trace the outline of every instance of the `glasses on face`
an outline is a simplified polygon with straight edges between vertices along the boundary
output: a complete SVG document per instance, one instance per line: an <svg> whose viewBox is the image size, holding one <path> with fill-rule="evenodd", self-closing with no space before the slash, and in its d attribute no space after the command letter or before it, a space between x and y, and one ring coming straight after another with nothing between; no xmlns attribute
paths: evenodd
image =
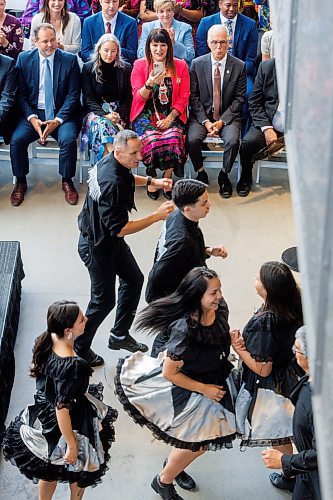
<svg viewBox="0 0 333 500"><path fill-rule="evenodd" d="M211 45L215 46L219 45L224 46L226 46L228 42L227 40L213 40L209 42Z"/></svg>
<svg viewBox="0 0 333 500"><path fill-rule="evenodd" d="M304 356L305 356L304 353L303 353L300 351L294 346L292 347L292 351L295 355L296 353Z"/></svg>

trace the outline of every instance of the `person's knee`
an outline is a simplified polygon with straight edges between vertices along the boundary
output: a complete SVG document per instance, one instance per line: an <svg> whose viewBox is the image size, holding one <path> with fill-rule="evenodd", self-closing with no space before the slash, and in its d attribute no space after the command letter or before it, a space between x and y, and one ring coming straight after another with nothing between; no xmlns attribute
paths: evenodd
<svg viewBox="0 0 333 500"><path fill-rule="evenodd" d="M58 137L58 144L60 148L76 148L77 146L77 140L75 134L69 134L65 136Z"/></svg>

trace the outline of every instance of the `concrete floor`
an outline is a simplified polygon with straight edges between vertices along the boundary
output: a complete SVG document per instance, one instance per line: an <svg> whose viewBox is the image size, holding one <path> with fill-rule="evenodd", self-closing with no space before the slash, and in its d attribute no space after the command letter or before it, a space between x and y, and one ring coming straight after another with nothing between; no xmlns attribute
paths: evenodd
<svg viewBox="0 0 333 500"><path fill-rule="evenodd" d="M15 351L16 363L16 375L7 422L11 420L20 410L33 401L34 381L27 375L34 339L44 329L47 308L54 300L76 299L84 311L89 299L89 283L88 274L77 254L76 248L78 236L76 220L84 199L86 184L79 186L80 202L77 207L71 207L65 203L56 166L51 165L33 166L28 178L29 190L23 205L17 209L10 205L9 198L12 187L9 164L0 163L0 240L20 240L25 274L23 285L20 322ZM220 200L216 182L217 171L209 170L211 182L209 189L212 211L201 223L207 245L222 243L229 249L229 257L223 261L211 257L209 264L220 274L224 294L230 310L230 326L242 328L260 302L253 285L254 277L263 261L280 259L282 251L295 243L288 178L286 171L262 169L260 186L245 199L234 195L230 200ZM112 313L98 331L93 348L106 359L106 366L95 370L92 381L102 381L105 386L105 401L120 411L116 426L116 441L111 451L110 470L96 489L88 488L84 497L89 500L153 500L158 498L150 487L151 480L158 471L168 452L167 445L153 439L149 431L134 424L119 404L113 392L113 378L119 353L107 349L107 341L113 318ZM179 491L186 500L274 500L291 498L271 488L268 479L268 472L261 462L260 449L250 449L241 454L237 441L233 450L210 452L197 460L189 469L200 489L196 492ZM37 500L37 487L20 474L17 469L0 458L0 500ZM146 277L151 266L161 222L127 239ZM143 188L138 188L136 198L138 213L133 214L133 218L143 216L151 212L158 203L147 199ZM68 498L66 485L58 485L54 499ZM151 345L152 339L137 335L138 339ZM231 178L235 186L235 172ZM144 305L143 298L140 307Z"/></svg>

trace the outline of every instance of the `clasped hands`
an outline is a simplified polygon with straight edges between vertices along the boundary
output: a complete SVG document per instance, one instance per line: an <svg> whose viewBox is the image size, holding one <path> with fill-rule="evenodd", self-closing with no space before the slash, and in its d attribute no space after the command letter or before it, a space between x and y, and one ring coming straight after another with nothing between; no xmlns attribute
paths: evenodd
<svg viewBox="0 0 333 500"><path fill-rule="evenodd" d="M223 126L223 121L221 120L217 120L219 121L212 122L208 121L204 123L204 125L208 133L207 134L208 137L219 137L219 133L221 130Z"/></svg>
<svg viewBox="0 0 333 500"><path fill-rule="evenodd" d="M31 124L38 134L41 142L43 144L45 143L47 138L60 124L59 120L55 120L57 119L43 121L38 118L34 117L33 116L30 120ZM45 126L44 130L42 127Z"/></svg>
<svg viewBox="0 0 333 500"><path fill-rule="evenodd" d="M113 111L107 114L103 116L113 123L118 124L120 120L120 116L119 113Z"/></svg>
<svg viewBox="0 0 333 500"><path fill-rule="evenodd" d="M231 331L230 330L231 344L235 352L246 350L245 342L244 339L241 334L239 329L235 329Z"/></svg>

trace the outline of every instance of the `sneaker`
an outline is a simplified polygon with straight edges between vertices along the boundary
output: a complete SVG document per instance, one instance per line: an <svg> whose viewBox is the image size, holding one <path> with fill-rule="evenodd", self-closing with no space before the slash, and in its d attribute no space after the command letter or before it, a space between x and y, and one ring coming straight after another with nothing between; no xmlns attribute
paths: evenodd
<svg viewBox="0 0 333 500"><path fill-rule="evenodd" d="M192 477L187 473L187 472L183 471L182 472L178 474L175 478L176 483L183 489L190 491L195 489L196 488L196 484ZM167 459L166 459L163 464L163 468L165 467L167 463Z"/></svg>
<svg viewBox="0 0 333 500"><path fill-rule="evenodd" d="M121 340L117 340L114 336L110 335L108 345L109 348L115 350L125 349L133 353L137 351L146 352L148 351L148 346L142 343L138 342L132 337L130 335L126 336L126 338Z"/></svg>
<svg viewBox="0 0 333 500"><path fill-rule="evenodd" d="M295 478L287 478L282 474L274 472L269 475L269 479L272 485L277 488L281 490L285 490L291 493L294 491L295 483Z"/></svg>
<svg viewBox="0 0 333 500"><path fill-rule="evenodd" d="M156 493L160 495L162 499L167 500L183 500L183 498L178 495L173 484L167 484L161 483L161 482L158 475L157 474L152 481L151 486Z"/></svg>
<svg viewBox="0 0 333 500"><path fill-rule="evenodd" d="M208 185L209 184L209 180L207 172L204 170L197 172L197 175L196 180L200 181Z"/></svg>
<svg viewBox="0 0 333 500"><path fill-rule="evenodd" d="M94 350L90 349L89 350L86 356L81 356L91 367L95 367L104 365L104 359L93 351Z"/></svg>

